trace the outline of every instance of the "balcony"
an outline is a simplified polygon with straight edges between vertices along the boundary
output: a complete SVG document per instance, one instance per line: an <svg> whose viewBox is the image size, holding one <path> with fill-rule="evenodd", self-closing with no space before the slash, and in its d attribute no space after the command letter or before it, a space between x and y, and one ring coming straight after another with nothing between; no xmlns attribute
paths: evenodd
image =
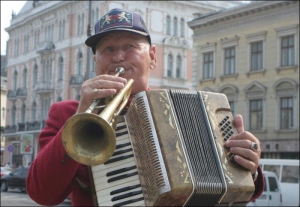
<svg viewBox="0 0 300 207"><path fill-rule="evenodd" d="M13 89L12 90L8 90L7 97L7 99L13 101L17 99L17 90Z"/></svg>
<svg viewBox="0 0 300 207"><path fill-rule="evenodd" d="M15 125L12 126L8 125L6 126L5 127L3 132L4 134L15 133L17 130L17 126Z"/></svg>
<svg viewBox="0 0 300 207"><path fill-rule="evenodd" d="M27 95L27 88L25 87L23 88L19 88L18 87L17 92L16 96L17 94L17 98L22 99L26 99Z"/></svg>
<svg viewBox="0 0 300 207"><path fill-rule="evenodd" d="M39 43L37 49L37 51L35 51L39 54L42 54L51 52L55 47L52 41L46 41Z"/></svg>
<svg viewBox="0 0 300 207"><path fill-rule="evenodd" d="M83 83L84 79L83 75L72 75L70 82L70 86L73 88L76 88L81 87L82 83Z"/></svg>
<svg viewBox="0 0 300 207"><path fill-rule="evenodd" d="M42 129L42 125L41 121L35 121L33 122L28 122L26 123L27 127L27 131L40 130Z"/></svg>
<svg viewBox="0 0 300 207"><path fill-rule="evenodd" d="M25 123L18 123L18 131L25 131L26 130L26 126Z"/></svg>
<svg viewBox="0 0 300 207"><path fill-rule="evenodd" d="M38 94L42 95L46 95L52 93L54 90L54 85L53 87L52 81L41 81L43 82L39 82L34 85L34 91Z"/></svg>

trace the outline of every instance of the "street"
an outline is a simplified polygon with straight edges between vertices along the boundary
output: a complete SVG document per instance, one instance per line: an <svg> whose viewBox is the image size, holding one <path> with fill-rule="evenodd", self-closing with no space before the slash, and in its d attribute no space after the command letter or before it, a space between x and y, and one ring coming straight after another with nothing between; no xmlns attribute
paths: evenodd
<svg viewBox="0 0 300 207"><path fill-rule="evenodd" d="M36 203L32 200L30 198L28 195L28 194L20 192L19 190L10 190L7 192L1 192L1 206L42 206ZM57 206L72 206L71 203L72 202L64 202Z"/></svg>

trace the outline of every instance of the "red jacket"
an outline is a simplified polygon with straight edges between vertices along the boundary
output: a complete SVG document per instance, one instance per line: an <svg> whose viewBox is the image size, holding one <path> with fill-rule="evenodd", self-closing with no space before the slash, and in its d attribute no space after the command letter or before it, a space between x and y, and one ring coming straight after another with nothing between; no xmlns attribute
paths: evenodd
<svg viewBox="0 0 300 207"><path fill-rule="evenodd" d="M63 125L71 116L75 114L78 106L78 101L70 100L71 101L66 101L54 103L50 108L49 114L49 118L47 119L45 128L41 132L39 138L39 143L40 149L38 155L31 165L26 182L26 186L28 194L34 201L41 205L57 205L64 201L67 196L71 194L72 206L93 206L92 196L89 192L85 191L81 188L76 180L77 177L82 182L89 187L90 183L88 173L87 166L78 163L67 155L62 143L61 137ZM258 171L259 173L257 181L255 182L256 190L251 200L255 199L260 196L263 190L264 183L261 169L259 166Z"/></svg>

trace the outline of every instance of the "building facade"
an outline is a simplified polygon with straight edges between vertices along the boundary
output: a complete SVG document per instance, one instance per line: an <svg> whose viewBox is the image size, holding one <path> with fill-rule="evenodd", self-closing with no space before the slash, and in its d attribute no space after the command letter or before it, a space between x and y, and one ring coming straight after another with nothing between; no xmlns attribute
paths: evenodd
<svg viewBox="0 0 300 207"><path fill-rule="evenodd" d="M188 24L194 33L193 84L193 89L217 92L226 94L233 113L243 115L245 130L251 131L261 141L262 158L284 158L299 159L299 1L257 1L242 6L206 14L192 20Z"/></svg>
<svg viewBox="0 0 300 207"><path fill-rule="evenodd" d="M193 14L206 13L219 10L225 6L230 7L241 4L228 1L220 7L212 4L189 1L176 1L172 2L164 1L54 1L28 1L17 15L12 16L11 24L6 30L9 34L7 59L8 57L7 72L8 81L7 102L8 106L6 112L8 114L4 130L5 142L5 147L9 149L4 151L4 162L10 162L16 165L21 165L25 166L33 160L39 149L37 139L40 131L45 125L50 105L55 102L70 99L79 100L81 84L85 80L95 76L91 51L84 43L87 37L86 29L89 22L93 25L103 15L113 8L121 8L137 12L143 17L151 35L152 41L157 47L157 69L150 73L150 88L177 88L192 89L192 31L186 23L194 18Z"/></svg>

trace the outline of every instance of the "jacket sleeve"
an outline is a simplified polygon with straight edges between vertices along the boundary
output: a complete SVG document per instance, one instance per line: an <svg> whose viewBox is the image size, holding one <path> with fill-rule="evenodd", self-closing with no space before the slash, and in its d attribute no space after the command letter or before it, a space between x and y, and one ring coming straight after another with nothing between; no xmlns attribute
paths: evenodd
<svg viewBox="0 0 300 207"><path fill-rule="evenodd" d="M264 181L265 183L261 167L259 166L257 170L258 170L258 176L255 182L254 181L255 187L255 191L250 201L251 202L258 198L259 197L260 197L264 189Z"/></svg>
<svg viewBox="0 0 300 207"><path fill-rule="evenodd" d="M26 186L28 194L34 201L41 205L58 205L70 194L75 184L75 180L74 177L78 169L80 164L68 157L62 143L61 137L62 131L62 127L66 120L75 112L74 107L68 108L66 107L62 109L59 107L58 103L54 103L50 108L48 117L45 128L41 132L39 138L39 144L40 148L37 156L31 165L26 182Z"/></svg>

